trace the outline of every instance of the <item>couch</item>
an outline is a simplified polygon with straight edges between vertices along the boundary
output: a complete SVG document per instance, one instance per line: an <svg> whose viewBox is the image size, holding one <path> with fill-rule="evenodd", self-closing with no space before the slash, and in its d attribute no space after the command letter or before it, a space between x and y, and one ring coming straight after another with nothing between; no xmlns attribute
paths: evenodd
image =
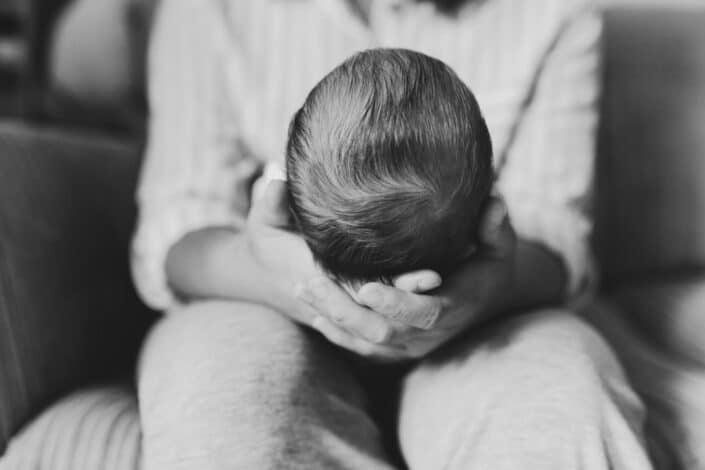
<svg viewBox="0 0 705 470"><path fill-rule="evenodd" d="M110 133L84 120L58 119L45 109L33 112L31 119L0 123L0 456L0 469L136 469L139 452L139 430L129 416L138 410L131 379L140 342L155 316L137 298L129 277L127 250L135 213L132 195L140 162L142 138L124 126ZM666 354L681 357L704 368L705 346L686 330L696 324L705 329L705 108L705 5L666 2L660 5L633 4L606 7L604 83L597 175L595 250L602 269L602 290L618 302L644 339ZM51 17L62 8L55 5L40 24L52 25ZM45 47L38 47L39 62L51 60ZM17 343L36 345L21 350Z"/></svg>

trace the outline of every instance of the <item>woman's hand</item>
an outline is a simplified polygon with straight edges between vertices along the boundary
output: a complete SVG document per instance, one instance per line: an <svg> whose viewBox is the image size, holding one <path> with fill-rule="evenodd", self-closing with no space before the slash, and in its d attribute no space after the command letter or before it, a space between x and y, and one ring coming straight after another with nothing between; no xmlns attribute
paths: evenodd
<svg viewBox="0 0 705 470"><path fill-rule="evenodd" d="M375 327L379 334L373 341L377 344L396 348L397 354L390 359L421 357L470 326L503 310L512 291L512 275L514 271L516 237L508 218L505 204L500 199L493 199L486 209L481 223L480 236L483 248L441 287L427 292L440 284L438 275L427 270L400 276L392 287L379 283L369 283L362 286L355 296L358 303L369 308L364 316L350 297L341 294L342 289L326 278L315 278L302 287L299 296L313 307L321 316L314 321L314 326L333 342L348 349L356 349L352 345L360 335L359 330L364 324L358 319L384 318L384 326ZM365 355L377 356L376 352L370 348Z"/></svg>
<svg viewBox="0 0 705 470"><path fill-rule="evenodd" d="M377 313L356 303L345 290L326 277L314 262L311 252L303 239L290 230L285 182L273 181L267 188L263 196L254 202L244 231L246 251L251 260L255 276L273 288L272 296L267 300L267 304L295 320L318 330L334 343L361 355L385 358L404 358L403 348L390 344L384 344L393 332L388 320ZM329 327L331 321L356 333L342 337ZM316 309L307 301L311 296L320 296Z"/></svg>
<svg viewBox="0 0 705 470"><path fill-rule="evenodd" d="M428 293L399 289L409 283L406 275L399 277L393 287L377 283L366 284L358 291L358 301L385 316L403 316L429 319L424 328L403 328L394 330L391 342L405 344L409 357L419 358L432 351L469 327L503 312L509 305L508 299L513 293L513 277L517 239L508 217L505 203L495 198L488 206L481 223L480 236L482 248L439 288Z"/></svg>

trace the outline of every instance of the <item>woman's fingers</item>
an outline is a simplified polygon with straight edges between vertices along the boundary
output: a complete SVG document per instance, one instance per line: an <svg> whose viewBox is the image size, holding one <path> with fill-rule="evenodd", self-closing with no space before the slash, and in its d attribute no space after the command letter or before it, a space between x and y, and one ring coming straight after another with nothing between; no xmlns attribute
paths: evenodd
<svg viewBox="0 0 705 470"><path fill-rule="evenodd" d="M443 308L443 303L441 298L437 296L420 295L404 291L392 286L374 282L363 285L358 292L358 300L376 312L408 325L423 329L431 329L435 323Z"/></svg>
<svg viewBox="0 0 705 470"><path fill-rule="evenodd" d="M326 337L332 343L340 347L366 357L371 357L394 360L402 359L406 357L405 351L403 347L396 347L371 343L364 339L355 336L346 331L325 317L320 316L313 320L312 326Z"/></svg>
<svg viewBox="0 0 705 470"><path fill-rule="evenodd" d="M400 275L394 279L394 286L399 289L409 292L416 293L423 293L438 288L442 283L442 279L440 275L434 271L430 270L420 270Z"/></svg>
<svg viewBox="0 0 705 470"><path fill-rule="evenodd" d="M386 342L391 338L393 330L389 322L378 314L358 304L340 287L325 276L319 276L298 287L296 294L299 299L311 305L324 316L343 329L360 336L368 341L378 344Z"/></svg>

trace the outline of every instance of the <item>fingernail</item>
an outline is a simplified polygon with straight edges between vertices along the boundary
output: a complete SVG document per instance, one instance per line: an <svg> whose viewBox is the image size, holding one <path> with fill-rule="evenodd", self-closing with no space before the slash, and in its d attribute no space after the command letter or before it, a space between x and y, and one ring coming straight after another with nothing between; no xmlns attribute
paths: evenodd
<svg viewBox="0 0 705 470"><path fill-rule="evenodd" d="M425 291L434 289L440 286L442 281L440 276L435 276L431 278L425 278L421 279L418 286L420 290Z"/></svg>

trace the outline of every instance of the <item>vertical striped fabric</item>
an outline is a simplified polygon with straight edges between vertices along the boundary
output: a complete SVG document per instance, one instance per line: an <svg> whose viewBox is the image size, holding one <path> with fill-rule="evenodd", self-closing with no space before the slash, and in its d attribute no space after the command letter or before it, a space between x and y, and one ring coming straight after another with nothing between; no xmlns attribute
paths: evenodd
<svg viewBox="0 0 705 470"><path fill-rule="evenodd" d="M451 65L476 95L486 117L494 142L496 163L502 168L498 187L506 199L516 231L526 239L538 241L561 256L569 275L569 293L580 291L588 278L590 257L587 240L591 230L589 207L597 110L600 20L588 0L470 0L453 16L437 11L431 2L373 0L369 23L362 23L345 0L170 0L163 2L157 18L150 54L149 89L151 111L150 136L138 197L141 215L133 246L133 273L142 296L154 308L167 309L174 300L165 282L164 263L168 248L187 232L207 226L241 224L246 211L242 198L247 159L282 164L289 119L315 83L329 70L356 51L372 47L406 47L438 57Z"/></svg>
<svg viewBox="0 0 705 470"><path fill-rule="evenodd" d="M141 451L141 436L137 400L134 390L122 385L107 385L77 392L59 401L33 420L10 441L6 454L0 458L0 470L138 470Z"/></svg>

